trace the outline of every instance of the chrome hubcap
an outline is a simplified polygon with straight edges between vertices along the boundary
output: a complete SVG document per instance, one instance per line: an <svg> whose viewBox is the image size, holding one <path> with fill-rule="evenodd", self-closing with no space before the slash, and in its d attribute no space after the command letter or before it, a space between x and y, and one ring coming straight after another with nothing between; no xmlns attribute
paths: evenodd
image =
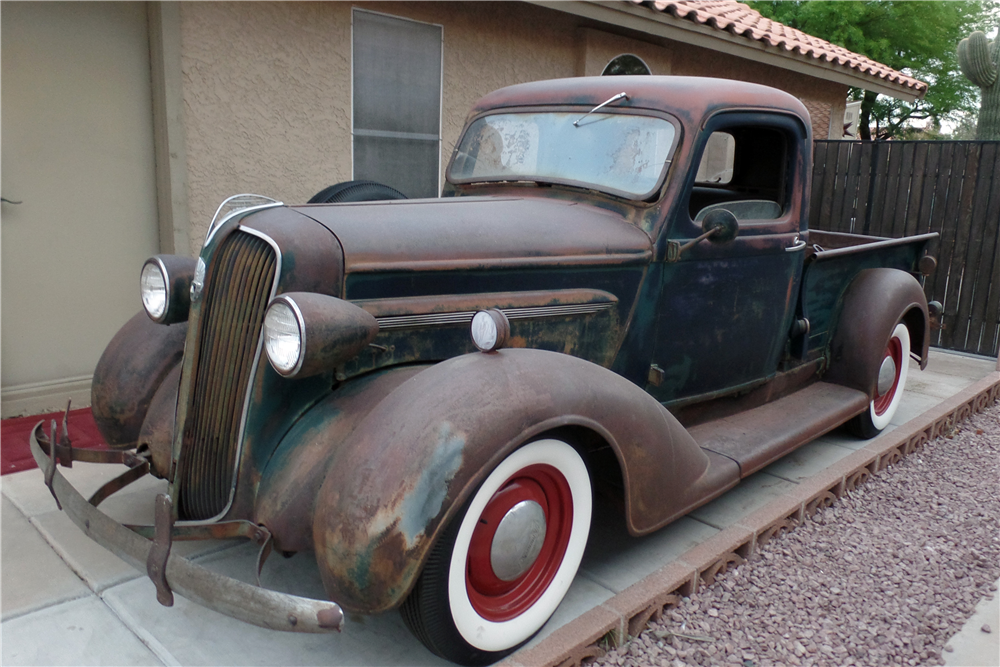
<svg viewBox="0 0 1000 667"><path fill-rule="evenodd" d="M885 395L892 387L894 383L896 375L896 364L891 356L886 356L883 361L879 372L877 386L877 391L880 396Z"/></svg>
<svg viewBox="0 0 1000 667"><path fill-rule="evenodd" d="M536 501L524 500L513 506L505 515L498 526L493 539L490 552L491 566L497 578L503 581L513 581L526 572L535 561L542 548L546 533L546 519L544 511Z"/></svg>

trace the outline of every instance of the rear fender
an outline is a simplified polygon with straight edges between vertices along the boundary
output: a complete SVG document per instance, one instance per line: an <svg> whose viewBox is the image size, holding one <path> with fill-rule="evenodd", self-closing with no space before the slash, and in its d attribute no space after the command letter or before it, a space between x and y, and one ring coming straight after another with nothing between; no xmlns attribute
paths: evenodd
<svg viewBox="0 0 1000 667"><path fill-rule="evenodd" d="M885 345L897 323L903 321L909 330L912 352L919 357L921 370L927 366L929 345L929 322L926 298L920 284L908 273L894 269L879 268L864 270L858 274L846 291L831 345L829 369L824 379L830 382L853 388L873 396Z"/></svg>
<svg viewBox="0 0 1000 667"><path fill-rule="evenodd" d="M107 444L117 450L136 446L148 409L160 385L182 358L188 326L186 322L169 325L156 324L142 311L130 319L111 340L101 357L95 370L92 386L92 411L97 425Z"/></svg>
<svg viewBox="0 0 1000 667"><path fill-rule="evenodd" d="M374 613L399 605L411 588L435 539L489 472L514 449L557 428L576 425L597 434L614 451L622 471L627 526L633 534L650 532L688 510L704 493L710 459L666 409L638 387L607 369L571 356L533 349L506 349L497 353L465 355L442 362L410 378L379 403L334 453L317 500L313 532L320 572L328 595L351 612Z"/></svg>

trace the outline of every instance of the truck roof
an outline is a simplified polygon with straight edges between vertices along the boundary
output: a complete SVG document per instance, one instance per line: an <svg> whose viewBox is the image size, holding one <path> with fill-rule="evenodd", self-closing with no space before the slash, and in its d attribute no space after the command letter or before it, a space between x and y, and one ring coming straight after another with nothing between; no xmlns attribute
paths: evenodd
<svg viewBox="0 0 1000 667"><path fill-rule="evenodd" d="M740 81L703 77L663 76L605 76L601 77L579 77L539 81L509 86L485 95L474 106L470 114L475 115L494 108L546 105L599 105L620 92L627 92L629 101L615 103L614 108L631 107L668 111L684 120L698 122L711 113L729 108L750 108L780 110L800 117L806 126L810 126L809 112L799 100L786 92L766 86Z"/></svg>

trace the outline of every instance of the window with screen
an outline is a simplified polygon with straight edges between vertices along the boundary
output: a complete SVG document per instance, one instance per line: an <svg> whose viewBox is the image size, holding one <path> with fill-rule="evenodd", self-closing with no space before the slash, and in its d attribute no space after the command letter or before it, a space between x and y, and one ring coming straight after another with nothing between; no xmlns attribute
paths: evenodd
<svg viewBox="0 0 1000 667"><path fill-rule="evenodd" d="M353 152L354 178L377 181L395 188L411 198L439 196L442 35L442 27L355 9L353 13Z"/></svg>

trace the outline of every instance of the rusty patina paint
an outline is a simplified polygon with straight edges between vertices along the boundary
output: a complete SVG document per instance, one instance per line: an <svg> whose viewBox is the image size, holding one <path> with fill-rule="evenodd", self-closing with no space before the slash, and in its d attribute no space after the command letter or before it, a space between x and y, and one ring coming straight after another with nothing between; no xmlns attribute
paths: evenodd
<svg viewBox="0 0 1000 667"><path fill-rule="evenodd" d="M175 424L176 403L180 378L180 366L178 363L164 379L154 396L139 434L138 447L139 452L148 451L151 459L151 471L158 477L169 478L171 470L171 447Z"/></svg>
<svg viewBox="0 0 1000 667"><path fill-rule="evenodd" d="M187 323L164 325L153 323L144 312L139 312L122 327L107 346L95 370L92 387L92 411L97 425L107 444L117 448L135 447L149 406L161 384L174 367L178 366L181 360L188 328Z"/></svg>
<svg viewBox="0 0 1000 667"><path fill-rule="evenodd" d="M343 268L343 252L335 236L327 230L288 208L277 208L263 211L243 219L232 220L218 230L201 253L207 264L206 287L215 278L212 256L229 235L242 226L262 233L280 248L280 272L276 279L278 293L298 291L337 296L342 292ZM288 381L276 375L262 352L252 376L249 407L245 414L245 436L238 446L236 489L223 519L244 519L252 514L255 495L261 469L286 431L309 406L329 391L332 377L307 378L285 388L279 383ZM201 332L199 328L205 298L192 302L189 320L191 327L186 344L187 353L184 357L177 406L177 423L173 434L172 455L173 467L177 466L183 443L183 435L192 397L192 377L197 366Z"/></svg>
<svg viewBox="0 0 1000 667"><path fill-rule="evenodd" d="M315 549L326 593L352 611L372 614L400 604L418 576L430 547L484 477L511 451L535 438L555 433L580 447L593 470L623 477L610 487L621 495L629 532L648 534L736 484L741 472L733 459L701 449L659 400L697 422L807 387L824 368L843 290L869 262L908 270L927 239L805 254L810 141L808 115L799 101L775 90L743 83L682 78L618 77L525 84L488 95L469 118L493 109L592 107L627 87L631 98L621 108L647 109L672 118L681 129L666 179L649 202L630 201L565 185L448 183L444 199L268 209L227 223L202 251L210 281L225 280L214 253L238 226L264 234L280 259L273 287L276 295L297 291L356 303L380 320L378 334L353 337L355 359L333 353L306 378L281 378L263 356L243 355L237 363L251 369L234 467L235 493L221 520L250 520L268 526L279 550ZM94 385L109 394L94 402L121 444L139 439L151 449L153 468L164 475L178 459L193 394L191 383L206 332L201 331L204 302L192 303L184 364L176 365L185 337L178 327L144 330L130 322ZM695 242L678 258L667 253L703 233L690 203L696 162L710 133L736 118L748 128L765 127L789 141L783 217L770 225L745 225L730 243ZM424 317L493 308L512 310L611 303L607 308L511 319L511 347L496 354L473 354L466 323ZM821 326L796 355L786 353L789 325L812 309ZM926 353L926 307L913 303L906 320ZM125 350L144 336L157 350L155 362ZM890 307L914 297L909 284ZM724 407L720 396L751 392ZM871 371L865 343L859 372ZM201 483L196 449L191 482ZM871 311L851 307L843 322ZM849 374L839 379L845 384L870 382ZM763 461L750 443L746 461ZM415 325L391 319L418 316ZM800 280L807 255L812 267Z"/></svg>
<svg viewBox="0 0 1000 667"><path fill-rule="evenodd" d="M304 347L300 352L302 359L300 366L283 375L301 378L332 371L354 358L372 342L379 330L379 324L372 315L355 305L335 297L307 292L287 292L273 299L272 304L283 303L290 306L301 314L304 342Z"/></svg>
<svg viewBox="0 0 1000 667"><path fill-rule="evenodd" d="M729 460L711 460L659 403L633 384L611 372L582 360L543 351L510 349L493 354L471 354L437 364L404 383L377 405L342 445L335 450L316 503L314 538L321 573L328 594L349 610L366 613L380 612L401 602L419 572L430 545L472 491L502 458L525 442L559 427L576 424L594 433L615 452L623 470L627 524L634 534L646 534L736 483L739 469Z"/></svg>
<svg viewBox="0 0 1000 667"><path fill-rule="evenodd" d="M314 511L319 489L332 463L335 451L371 410L397 386L427 367L411 366L374 373L349 383L311 408L284 437L263 470L253 520L271 529L276 548L283 551L305 551L313 548L312 531Z"/></svg>
<svg viewBox="0 0 1000 667"><path fill-rule="evenodd" d="M875 384L886 344L901 315L911 334L911 348L922 358L921 368L926 366L929 341L929 322L924 294L918 282L909 274L894 269L869 269L861 272L846 290L840 321L831 345L830 369L825 376L826 380L857 389L870 396L875 396Z"/></svg>

